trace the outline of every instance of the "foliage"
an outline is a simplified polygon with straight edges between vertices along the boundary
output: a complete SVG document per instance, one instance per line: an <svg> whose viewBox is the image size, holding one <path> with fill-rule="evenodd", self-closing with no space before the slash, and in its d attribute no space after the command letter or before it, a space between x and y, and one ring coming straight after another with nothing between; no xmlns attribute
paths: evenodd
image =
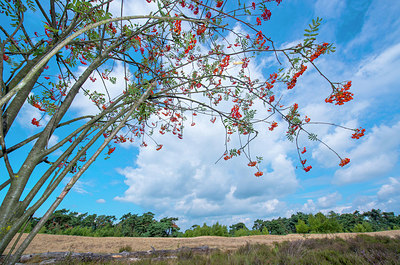
<svg viewBox="0 0 400 265"><path fill-rule="evenodd" d="M240 222L239 223L231 225L229 228L229 234L234 236L249 235L249 230L244 223Z"/></svg>
<svg viewBox="0 0 400 265"><path fill-rule="evenodd" d="M300 212L294 214L289 218L281 218L263 221L259 219L254 222L253 229L267 228L270 234L306 233L327 233L350 232L367 232L387 230L395 229L399 222L399 216L395 216L394 212L381 212L381 210L371 209L373 210L362 213L359 212L338 214L331 211L328 215L323 215L321 212L314 215ZM370 218L372 214L375 218Z"/></svg>
<svg viewBox="0 0 400 265"><path fill-rule="evenodd" d="M345 240L340 238L320 239L310 239L285 242L273 244L275 246L257 244L253 245L248 244L241 247L237 250L229 252L223 252L217 251L207 255L192 255L185 257L181 257L177 260L162 261L146 260L137 261L137 264L240 264L341 264L398 264L400 252L398 247L400 243L400 237L392 238L388 237L359 235L359 236Z"/></svg>
<svg viewBox="0 0 400 265"><path fill-rule="evenodd" d="M299 233L308 233L310 231L310 227L307 225L306 225L304 221L300 219L298 222L298 224L296 226L296 232Z"/></svg>
<svg viewBox="0 0 400 265"><path fill-rule="evenodd" d="M335 218L328 218L320 212L315 215L315 216L311 215L309 216L308 221L309 226L312 233L332 233L341 232L342 230L339 223L338 222Z"/></svg>
<svg viewBox="0 0 400 265"><path fill-rule="evenodd" d="M250 7L241 1L202 1L146 0L150 4L154 4L155 11L140 15L120 16L111 13L112 5L118 5L122 15L124 6L123 1L101 0L97 1L69 0L41 1L17 0L0 2L0 13L2 24L0 32L0 155L6 170L0 188L6 192L0 207L0 253L2 254L12 239L70 175L70 179L43 216L18 248L11 263L21 254L75 184L93 162L102 154L107 158L116 150L115 144L131 141L159 150L163 147L152 135L170 133L181 140L188 120L194 120L197 115L209 116L212 124L218 119L225 129L225 150L222 157L226 160L242 155L255 170L255 177L262 177L261 157L252 157L249 144L258 134L256 126L267 126L271 132L278 126L287 126L287 139L295 141L301 167L308 172L311 168L304 159L306 148L299 144L299 134L307 134L312 141L323 141L306 129L311 119L301 114L298 104L284 97L287 89L293 89L301 75L309 68L317 69L331 91L325 101L339 106L352 99L351 81L332 82L318 69L315 59L334 50L333 44L316 42L322 19L313 20L302 42L292 47L276 49L273 41L262 32L271 15L270 4L280 4L281 0L259 0ZM127 216L126 224L117 229L121 235L165 236L177 232L169 227L172 219L149 225L152 216L147 216L136 225L136 216ZM288 65L288 69L275 69L271 66L262 81L251 76L249 64L257 61L257 56L268 54L282 65ZM30 124L38 132L33 135L15 134L11 140L8 135L18 129L14 122L23 115L21 109L29 103L39 115L31 118ZM109 236L113 220L108 216L92 216L87 221L99 236ZM76 228L74 215L53 216L54 225L45 228L58 231L60 222L73 226L73 233L88 233L88 226ZM83 115L70 110L79 95L84 95L97 112ZM124 67L123 85L110 89L118 81L113 71L118 63ZM289 223L290 229L281 229L272 222L268 229L280 234L293 230L295 223ZM357 139L364 135L365 129L344 128L354 132L352 138ZM334 152L338 157L340 166L344 166L351 161ZM53 135L59 137L59 142L52 146L48 143ZM238 145L230 139L235 134L240 138ZM372 216L374 226L381 221ZM29 23L33 17L38 23ZM255 106L264 106L261 111Z"/></svg>
<svg viewBox="0 0 400 265"><path fill-rule="evenodd" d="M227 226L223 225L221 225L217 222L211 226L207 226L206 222L201 226L197 225L193 225L191 229L186 230L184 234L183 233L183 237L188 237L209 236L229 236Z"/></svg>
<svg viewBox="0 0 400 265"><path fill-rule="evenodd" d="M122 216L117 222L116 216L89 214L87 213L81 214L64 209L61 209L54 212L40 232L50 234L104 237L104 236L121 237L185 237L214 236L235 237L253 235L282 235L292 233L328 233L351 232L369 232L396 229L400 226L400 215L396 216L393 212L383 212L373 209L362 214L359 212L339 214L332 212L325 216L321 212L314 215L302 213L293 214L290 218L281 218L264 221L260 219L255 220L252 230L248 229L244 223L240 222L230 226L222 225L218 222L210 226L205 223L202 226L194 225L183 233L179 231L180 229L176 224L179 218L173 217L165 217L159 220L154 219L154 213L148 212L141 215L129 213ZM40 218L32 218L26 228L25 232L30 232ZM370 218L373 214L379 222L374 224Z"/></svg>
<svg viewBox="0 0 400 265"><path fill-rule="evenodd" d="M179 235L180 228L174 223L179 219L172 217L166 217L159 220L160 221L154 219L154 213L148 212L140 215L129 213L122 216L117 223L116 216L102 215L95 215L97 214L88 215L88 213L80 214L76 212L71 212L65 208L54 212L47 222L45 224L41 232L49 234L70 235L100 237L175 237ZM35 218L30 221L25 232L30 232L38 218Z"/></svg>
<svg viewBox="0 0 400 265"><path fill-rule="evenodd" d="M352 232L371 232L373 231L372 227L369 223L364 221L365 222L356 224L352 230Z"/></svg>

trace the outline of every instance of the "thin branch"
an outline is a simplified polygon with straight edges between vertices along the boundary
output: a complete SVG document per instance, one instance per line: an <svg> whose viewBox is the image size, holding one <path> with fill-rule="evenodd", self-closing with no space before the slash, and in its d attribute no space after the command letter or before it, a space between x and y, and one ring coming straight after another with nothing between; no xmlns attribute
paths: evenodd
<svg viewBox="0 0 400 265"><path fill-rule="evenodd" d="M8 179L8 180L1 184L0 187L0 191L5 188L5 187L11 183L11 179Z"/></svg>
<svg viewBox="0 0 400 265"><path fill-rule="evenodd" d="M42 14L45 18L49 24L50 26L52 23L52 22L47 15L47 13L43 8L41 5L39 0L35 0L36 3L40 10Z"/></svg>
<svg viewBox="0 0 400 265"><path fill-rule="evenodd" d="M30 142L34 140L40 136L42 132L40 132L36 134L13 146L7 149L6 152L1 151L0 156L0 158L4 156L6 154L8 154L16 150ZM63 123L60 123L56 128L62 127L63 126L68 125L76 121L78 121L84 119L91 118L94 116L88 115L80 117L68 121Z"/></svg>
<svg viewBox="0 0 400 265"><path fill-rule="evenodd" d="M49 60L56 54L66 45L70 44L70 41L84 33L97 27L108 23L123 20L143 19L144 18L155 19L161 21L179 20L188 21L200 21L196 19L188 19L180 17L160 17L149 15L143 15L141 16L127 16L107 19L88 25L84 28L77 31L62 41L57 45L47 54L44 57L41 61L36 64L26 76L17 86L4 96L0 100L0 107L7 103L17 92L24 88L26 84L42 67L46 65Z"/></svg>

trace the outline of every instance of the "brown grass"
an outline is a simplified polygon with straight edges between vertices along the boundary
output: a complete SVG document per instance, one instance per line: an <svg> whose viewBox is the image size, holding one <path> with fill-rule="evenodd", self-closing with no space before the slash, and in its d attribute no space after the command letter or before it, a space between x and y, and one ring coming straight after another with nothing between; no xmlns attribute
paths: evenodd
<svg viewBox="0 0 400 265"><path fill-rule="evenodd" d="M228 237L206 236L191 238L155 238L115 237L105 237L103 238L60 235L38 234L24 253L27 254L51 252L64 252L69 251L81 253L87 252L100 253L118 253L121 247L131 247L133 251L149 251L153 246L156 250L167 249L176 249L182 247L196 247L206 245L212 248L217 248L223 251L236 249L247 244L271 244L274 242L279 242L313 238L328 238L339 237L344 239L354 237L358 233L340 233L336 234L308 234L304 235L298 234L291 234L283 236L275 235L264 235L237 237ZM400 236L400 230L393 230L391 231L386 231L367 233L363 234L373 235L390 236L388 237ZM27 236L24 234L22 240Z"/></svg>

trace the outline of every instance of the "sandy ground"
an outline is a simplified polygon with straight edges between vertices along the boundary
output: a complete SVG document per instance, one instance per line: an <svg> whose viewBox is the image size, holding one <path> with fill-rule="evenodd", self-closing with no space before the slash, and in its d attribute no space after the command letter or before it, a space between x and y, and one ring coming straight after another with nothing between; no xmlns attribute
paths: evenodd
<svg viewBox="0 0 400 265"><path fill-rule="evenodd" d="M116 237L103 237L105 238L93 237L69 236L58 235L38 234L24 253L27 254L51 252L64 252L68 251L84 253L84 252L103 253L118 253L120 248L126 246L130 246L133 251L147 251L152 249L152 247L159 250L164 249L176 249L182 247L194 247L207 245L211 248L218 248L222 250L233 250L248 243L253 244L270 244L277 242L306 239L311 238L327 238L338 237L345 238L354 237L357 233L340 233L336 234L309 234L305 235L297 234L291 234L283 236L273 235L265 235L238 237L237 238L227 237L206 236L191 238L142 238L128 237L124 238ZM394 237L395 236L400 236L400 230L395 230L391 231L387 231L368 233L364 233L370 235L378 235ZM22 239L26 237L26 235L22 235Z"/></svg>

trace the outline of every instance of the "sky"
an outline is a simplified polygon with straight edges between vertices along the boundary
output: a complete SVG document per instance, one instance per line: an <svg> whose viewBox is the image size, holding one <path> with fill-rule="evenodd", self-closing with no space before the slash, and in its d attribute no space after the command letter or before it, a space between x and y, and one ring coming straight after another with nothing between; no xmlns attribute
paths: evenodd
<svg viewBox="0 0 400 265"><path fill-rule="evenodd" d="M298 85L288 95L292 101L299 104L301 113L306 114L313 121L324 121L355 128L361 127L366 129L365 136L358 140L350 139L353 132L330 126L315 125L311 129L343 157L349 157L352 163L342 168L338 166L340 160L322 145L302 139L302 144L308 148L306 159L314 167L307 173L300 167L295 144L286 139L284 126L278 126L272 133L261 127L259 137L252 143L251 152L264 157L261 166L264 174L261 178L254 177L254 171L247 166L248 161L240 157L228 161L218 160L225 151L223 126L210 125L209 118L199 117L194 127L187 126L182 141L171 135L154 136L164 146L160 151L131 144L122 145L105 161L101 156L81 178L59 207L79 212L114 215L118 218L129 212L140 214L150 211L156 214L157 219L165 217L179 217L178 225L184 230L195 224L212 224L216 222L229 225L243 221L249 228L257 218L265 220L280 217L288 217L297 212L312 213L333 211L340 213L378 209L400 213L400 165L399 161L400 141L400 110L398 102L400 98L400 16L400 1L360 0L283 0L279 6L272 9L272 16L263 32L274 40L278 48L301 42L304 30L315 17L324 18L318 39L322 42L334 43L337 48L336 52L317 59L316 64L331 80L340 81L351 80L354 100L342 106L327 104L323 101L330 93L329 84L314 70L307 71L299 78ZM33 108L25 106L17 123L24 133L32 133L34 129L26 121L32 118ZM267 76L263 69L271 61L267 58L258 58L249 66L255 76ZM146 13L152 8L127 2L126 13ZM93 112L79 97L72 107L75 111L83 113ZM116 76L123 74L123 67L117 66L114 71ZM41 217L48 203L35 214ZM59 136L54 136L51 142L56 143Z"/></svg>

